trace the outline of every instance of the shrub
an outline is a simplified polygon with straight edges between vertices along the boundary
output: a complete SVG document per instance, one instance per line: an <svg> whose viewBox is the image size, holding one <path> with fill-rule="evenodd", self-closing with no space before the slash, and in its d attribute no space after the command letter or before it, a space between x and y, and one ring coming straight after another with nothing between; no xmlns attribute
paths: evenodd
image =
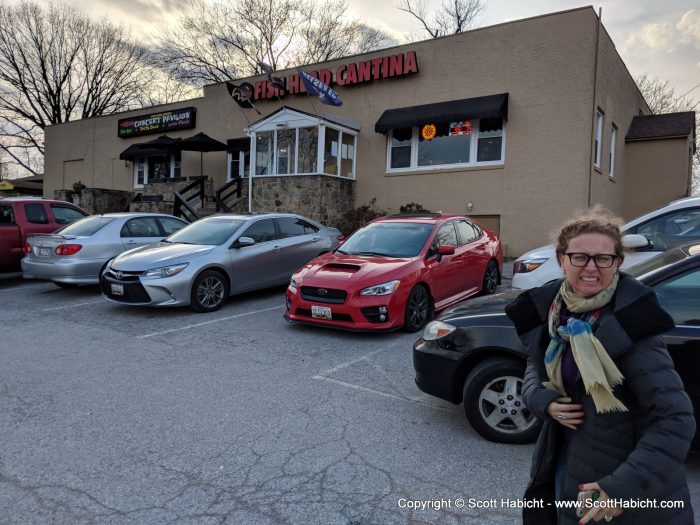
<svg viewBox="0 0 700 525"><path fill-rule="evenodd" d="M337 225L338 229L346 236L348 236L358 229L362 227L370 221L378 217L385 216L387 212L376 208L376 198L372 198L370 201L346 212Z"/></svg>
<svg viewBox="0 0 700 525"><path fill-rule="evenodd" d="M424 212L428 212L420 203L411 202L410 203L400 206L399 211L401 213Z"/></svg>

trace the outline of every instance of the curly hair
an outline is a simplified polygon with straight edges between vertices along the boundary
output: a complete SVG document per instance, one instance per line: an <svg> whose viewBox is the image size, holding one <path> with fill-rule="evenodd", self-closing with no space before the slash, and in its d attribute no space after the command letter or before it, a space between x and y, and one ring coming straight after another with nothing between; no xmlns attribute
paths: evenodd
<svg viewBox="0 0 700 525"><path fill-rule="evenodd" d="M624 249L622 243L622 235L620 228L623 223L622 219L613 215L610 211L601 205L597 205L592 208L578 213L572 218L566 221L559 229L554 236L554 242L556 249L557 261L566 253L570 240L582 234L591 233L600 233L608 236L613 240L615 255L624 259Z"/></svg>

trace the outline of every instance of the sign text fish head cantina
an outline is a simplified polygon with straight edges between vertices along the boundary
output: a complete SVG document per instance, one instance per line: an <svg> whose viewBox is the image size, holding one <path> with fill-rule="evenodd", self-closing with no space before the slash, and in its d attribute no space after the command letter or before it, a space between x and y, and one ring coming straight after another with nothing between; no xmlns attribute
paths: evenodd
<svg viewBox="0 0 700 525"><path fill-rule="evenodd" d="M419 72L415 50L409 52L396 54L338 66L334 71L330 69L321 69L317 71L308 71L311 75L328 85L348 86L362 84L381 79L402 77ZM298 74L291 74L285 77L279 77L287 88L283 90L275 87L266 79L255 82L253 97L254 100L276 99L278 96L306 94L306 90Z"/></svg>

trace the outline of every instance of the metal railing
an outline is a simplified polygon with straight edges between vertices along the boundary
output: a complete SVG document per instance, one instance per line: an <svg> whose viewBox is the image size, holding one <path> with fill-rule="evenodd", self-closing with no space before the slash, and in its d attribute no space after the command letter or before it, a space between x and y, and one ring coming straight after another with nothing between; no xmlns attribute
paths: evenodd
<svg viewBox="0 0 700 525"><path fill-rule="evenodd" d="M200 199L200 209L204 207L205 192L204 187L205 177L201 176L196 178L193 182L178 191L174 192L174 200L173 215L192 222L200 218L192 202Z"/></svg>
<svg viewBox="0 0 700 525"><path fill-rule="evenodd" d="M215 197L216 211L229 213L232 211L232 207L241 199L241 176L233 178L228 182L216 190ZM235 193L236 200L232 202L229 199L234 196Z"/></svg>

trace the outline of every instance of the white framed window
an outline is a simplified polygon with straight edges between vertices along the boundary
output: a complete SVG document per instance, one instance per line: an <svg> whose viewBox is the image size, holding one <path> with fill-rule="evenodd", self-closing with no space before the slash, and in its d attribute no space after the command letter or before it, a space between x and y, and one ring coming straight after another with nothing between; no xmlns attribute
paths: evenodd
<svg viewBox="0 0 700 525"><path fill-rule="evenodd" d="M387 172L394 172L420 170L431 170L464 166L495 165L503 165L505 153L505 121L501 118L483 118L422 125L409 128L392 129L388 134L387 159Z"/></svg>
<svg viewBox="0 0 700 525"><path fill-rule="evenodd" d="M176 153L135 158L133 162L134 176L134 188L143 188L145 184L155 181L161 181L166 179L180 177L181 173L181 157L179 152Z"/></svg>
<svg viewBox="0 0 700 525"><path fill-rule="evenodd" d="M312 115L287 108L282 108L269 117L257 122L244 130L250 139L251 174L255 177L297 175L324 175L355 179L357 148L357 136L360 126L350 120L325 118Z"/></svg>
<svg viewBox="0 0 700 525"><path fill-rule="evenodd" d="M142 188L147 181L148 162L148 158L138 158L134 160L134 188Z"/></svg>
<svg viewBox="0 0 700 525"><path fill-rule="evenodd" d="M272 131L261 131L254 134L255 176L280 175L325 174L355 179L356 147L356 134L325 124L318 126L281 129Z"/></svg>
<svg viewBox="0 0 700 525"><path fill-rule="evenodd" d="M597 110L595 117L595 128L594 151L594 157L593 161L596 168L600 169L601 165L602 153L602 136L603 132L604 116L601 110Z"/></svg>
<svg viewBox="0 0 700 525"><path fill-rule="evenodd" d="M609 161L609 176L614 178L615 174L615 157L616 143L617 127L613 122L611 130L610 142Z"/></svg>
<svg viewBox="0 0 700 525"><path fill-rule="evenodd" d="M235 176L243 178L247 178L250 170L250 154L249 150L235 150L227 152L227 181L229 181Z"/></svg>

